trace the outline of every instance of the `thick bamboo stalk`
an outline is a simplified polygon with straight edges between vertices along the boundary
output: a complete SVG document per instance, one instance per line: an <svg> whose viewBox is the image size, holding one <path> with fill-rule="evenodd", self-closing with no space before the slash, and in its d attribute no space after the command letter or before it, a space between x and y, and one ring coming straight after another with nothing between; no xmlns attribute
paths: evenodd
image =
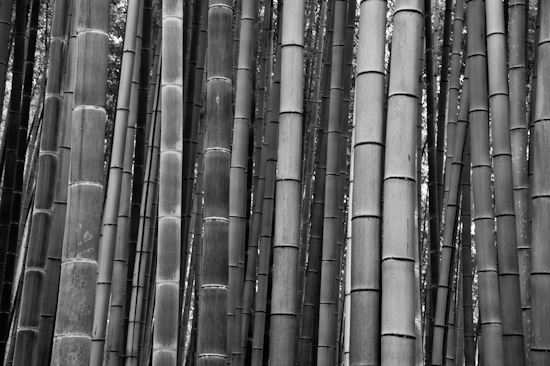
<svg viewBox="0 0 550 366"><path fill-rule="evenodd" d="M22 316L19 317L17 342L14 357L16 363L34 365L38 359L44 360L45 355L35 352L38 348L40 318L42 311L44 289L46 280L47 256L49 249L50 229L52 224L56 183L52 177L56 177L58 173L58 136L60 128L63 99L62 93L63 79L63 63L67 49L67 28L65 24L67 20L69 7L66 0L56 0L52 30L52 40L50 46L50 55L47 85L46 89L44 126L40 147L36 197L34 203L33 218L29 240L30 254L27 254L26 274L22 292Z"/></svg>
<svg viewBox="0 0 550 366"><path fill-rule="evenodd" d="M470 124L470 133L472 152L472 177L474 208L473 220L475 224L475 228L477 251L476 261L478 270L479 286L479 299L481 318L481 328L483 335L482 352L485 366L503 365L503 354L502 329L499 299L498 273L494 243L494 218L491 188L491 159L489 151L489 124L487 86L487 69L485 31L485 10L484 1L478 0L467 0L468 33L467 46L469 77L472 83L469 94L470 100L469 114Z"/></svg>
<svg viewBox="0 0 550 366"><path fill-rule="evenodd" d="M348 1L336 0L334 8L334 32L332 46L332 58L330 92L329 117L328 128L325 132L327 143L327 161L325 195L325 206L323 224L323 230L321 276L321 287L318 348L317 355L318 365L328 365L333 363L336 346L336 323L334 317L338 292L333 279L340 271L337 267L337 241L339 234L339 223L338 206L340 198L338 192L340 169L340 140L342 129L343 74L344 70L345 34Z"/></svg>
<svg viewBox="0 0 550 366"><path fill-rule="evenodd" d="M510 120L507 76L506 31L503 2L496 0L486 0L487 24L487 47L489 86L489 93L493 165L495 204L495 212L497 228L497 249L503 340L505 365L525 365L525 356L521 309L521 304L514 203L512 176L512 158L510 142Z"/></svg>
<svg viewBox="0 0 550 366"><path fill-rule="evenodd" d="M359 39L355 99L363 101L356 104L354 112L355 123L354 159L354 179L351 224L351 244L354 252L348 257L351 265L350 364L378 364L380 359L380 259L381 244L383 161L385 136L384 103L385 94L384 63L386 14L387 6L386 1L362 1L360 7ZM366 191L363 187L371 187Z"/></svg>
<svg viewBox="0 0 550 366"><path fill-rule="evenodd" d="M417 95L423 11L422 1L407 1L396 4L394 12L394 31L392 39L392 56L390 64L390 78L389 82L383 205L384 214L382 222L384 235L382 248L381 279L383 291L381 305L381 365L413 365L415 361L415 327L414 316L415 310L414 281L415 251L412 247L416 241L414 212L416 196L416 174L415 170L416 140L416 124L418 101Z"/></svg>
<svg viewBox="0 0 550 366"><path fill-rule="evenodd" d="M101 366L103 362L104 349L106 335L107 321L116 244L117 240L118 215L122 189L124 158L126 152L128 124L135 124L135 119L129 119L132 94L137 92L137 88L132 87L132 78L138 75L139 56L136 58L136 50L141 48L141 41L138 37L141 30L143 0L134 0L128 4L123 52L114 127L111 158L103 218L102 242L99 260L94 317L92 348L90 359L90 366Z"/></svg>
<svg viewBox="0 0 550 366"><path fill-rule="evenodd" d="M246 216L249 209L247 205L247 194L246 190L247 174L253 173L247 171L250 126L253 115L251 94L254 90L253 76L255 41L255 25L257 14L257 4L255 0L243 0L237 69L235 115L234 119L229 193L229 267L228 280L229 284L228 305L228 318L227 339L228 353L242 344L236 335L235 329L238 325L240 335L240 322L237 326L235 319L235 308L237 304L237 298L242 298L244 284L242 280L239 259L244 253L246 236Z"/></svg>
<svg viewBox="0 0 550 366"><path fill-rule="evenodd" d="M304 0L299 0L286 3L283 9L281 52L281 89L279 119L278 163L276 179L276 206L274 228L273 275L271 304L269 364L274 366L293 364L296 356L296 292L298 269L299 224L300 204L302 133L303 81L303 54L304 32L303 25L305 5ZM295 290L287 291L288 285Z"/></svg>
<svg viewBox="0 0 550 366"><path fill-rule="evenodd" d="M104 136L106 113L104 108L106 95L109 15L109 3L95 2L83 0L76 2L77 34L77 52L76 73L79 77L75 84L75 107L72 114L72 144L68 195L67 219L63 244L63 254L61 268L59 297L51 364L55 365L71 363L75 365L87 365L90 353L97 265L97 255L101 222L102 205L104 196L103 179Z"/></svg>
<svg viewBox="0 0 550 366"><path fill-rule="evenodd" d="M161 54L162 68L160 84L161 122L160 160L159 164L160 172L158 227L158 251L155 304L154 315L156 325L153 332L153 365L175 365L177 360L179 309L180 253L181 249L181 228L182 160L183 120L183 80L184 76L183 65L183 9L179 1L162 1L162 47Z"/></svg>
<svg viewBox="0 0 550 366"><path fill-rule="evenodd" d="M550 84L548 59L550 52L550 3L542 1L539 9L540 29L538 44L538 50L536 92L532 141L533 167L532 194L532 205L533 213L531 285L532 295L532 336L531 357L533 366L543 365L550 362L550 334L544 324L548 322L549 277L548 265L549 261L548 242L549 237L547 220L550 209L548 174L548 166L549 151L546 141L550 135L548 120L550 119L550 109L544 99Z"/></svg>
<svg viewBox="0 0 550 366"><path fill-rule="evenodd" d="M529 277L531 265L530 249L531 227L530 222L528 166L527 157L528 121L526 112L527 90L526 49L527 33L526 22L528 1L523 0L509 1L509 23L508 64L510 108L510 130L512 161L512 180L514 192L514 199L516 222L516 231L520 284L520 297L522 312L523 331L527 365L531 357L529 350L531 342L531 306Z"/></svg>
<svg viewBox="0 0 550 366"><path fill-rule="evenodd" d="M232 26L233 8L231 0L209 0L208 29L207 92L207 115L206 125L204 186L204 223L202 261L202 283L199 310L199 330L197 365L225 365L228 359L227 352L228 253L229 207L229 188L232 108Z"/></svg>

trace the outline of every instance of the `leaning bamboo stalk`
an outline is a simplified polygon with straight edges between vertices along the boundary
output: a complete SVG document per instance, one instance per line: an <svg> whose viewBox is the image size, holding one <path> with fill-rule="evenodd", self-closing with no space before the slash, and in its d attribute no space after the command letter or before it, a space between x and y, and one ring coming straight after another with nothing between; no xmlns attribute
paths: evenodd
<svg viewBox="0 0 550 366"><path fill-rule="evenodd" d="M414 212L416 193L415 155L416 151L416 122L418 103L417 95L423 11L421 1L405 2L397 3L394 11L394 30L392 40L392 55L390 66L386 139L383 206L384 213L382 223L384 233L381 260L381 280L383 288L381 306L381 365L413 365L415 361L414 291L415 287L414 265L417 259L414 255L415 250L407 243L416 243Z"/></svg>
<svg viewBox="0 0 550 366"><path fill-rule="evenodd" d="M467 121L467 115L469 107L469 100L468 95L470 88L467 77L464 82L459 115L457 116L458 124L455 135L453 158L451 169L448 173L450 175L449 182L449 191L445 208L445 220L443 244L441 252L440 275L438 286L437 298L435 311L432 353L432 365L444 365L446 353L445 343L445 337L447 332L448 316L448 305L451 300L451 291L453 278L452 273L452 268L455 256L455 244L458 226L460 187L461 177L463 166L463 156L468 124Z"/></svg>
<svg viewBox="0 0 550 366"><path fill-rule="evenodd" d="M137 118L135 129L135 154L133 164L131 203L129 215L125 212L120 214L119 221L119 227L129 232L122 232L119 240L123 243L128 243L128 248L126 276L126 295L132 292L134 268L141 210L141 200L143 192L147 153L149 148L148 141L151 131L153 118L160 119L160 114L157 113L160 108L157 95L160 82L160 60L162 32L162 22L159 22L154 50L152 72L147 91L146 82L142 77L149 77L149 71L140 70L140 87ZM130 303L130 296L125 296L123 333L121 349L125 349L128 327L128 322ZM142 49L142 57L149 60L153 49L148 52ZM158 10L153 9L152 14L159 14ZM129 220L129 225L123 222ZM144 63L139 64L145 67ZM144 102L147 97L147 103Z"/></svg>
<svg viewBox="0 0 550 366"><path fill-rule="evenodd" d="M34 80L35 56L37 37L38 23L40 12L40 1L34 0L29 5L29 18L26 36L26 42L23 92L21 102L21 114L19 126L17 155L15 169L15 176L13 202L11 217L12 221L10 227L6 260L6 271L4 279L2 293L11 295L16 261L16 255L18 239L19 238L22 203L24 203L24 179L25 161L28 150L28 127ZM2 304L7 303L1 298L0 303ZM24 228L26 223L21 223ZM1 318L4 312L0 312Z"/></svg>
<svg viewBox="0 0 550 366"><path fill-rule="evenodd" d="M547 146L547 142L550 135L548 120L550 120L550 109L544 98L550 85L549 71L550 67L548 61L550 53L550 3L542 1L539 9L540 29L538 44L538 50L536 94L532 143L533 164L532 197L533 223L532 230L532 265L531 270L532 312L532 336L531 355L532 365L536 366L550 363L550 336L548 328L542 325L548 322L549 277L548 265L549 261L548 242L549 237L547 220L549 215L550 189L548 180L549 168L548 162L550 151Z"/></svg>
<svg viewBox="0 0 550 366"><path fill-rule="evenodd" d="M267 107L271 100L270 92L271 86L267 76L271 76L273 70L272 3L268 1L264 10L264 26L262 40L266 48L261 50L262 54L260 62L260 76L258 91L258 108L255 119L255 142L256 146L255 157L256 166L254 172L257 177L254 183L254 199L252 207L252 217L249 237L247 262L245 272L245 280L243 292L243 305L240 341L241 354L245 355L248 335L251 322L257 274L258 244L262 228L264 201L266 186L267 154L268 143L267 138L273 134L272 124L267 119ZM266 121L264 129L264 120Z"/></svg>
<svg viewBox="0 0 550 366"><path fill-rule="evenodd" d="M156 286L156 299L154 312L155 324L153 335L152 365L176 365L179 314L178 314L180 270L181 227L182 163L183 115L183 104L177 102L183 99L183 25L183 10L179 1L164 1L162 7L162 41L161 60L162 68L160 84L161 121L159 206L158 221L158 252Z"/></svg>
<svg viewBox="0 0 550 366"><path fill-rule="evenodd" d="M474 211L473 219L475 224L477 251L476 261L478 270L479 286L479 298L481 317L481 328L483 335L482 352L485 366L502 365L504 361L503 357L502 328L500 308L499 302L494 299L499 298L498 273L494 243L494 218L491 188L491 159L489 151L489 121L487 87L487 70L485 31L485 11L484 2L479 0L467 0L468 33L467 40L467 56L469 78L472 83L469 94L470 102L469 112L472 155L472 172Z"/></svg>
<svg viewBox="0 0 550 366"><path fill-rule="evenodd" d="M342 123L343 75L344 69L345 37L346 20L348 3L344 0L336 0L334 7L334 30L332 46L332 57L328 127L325 133L327 144L327 160L325 194L325 206L323 224L322 259L321 270L321 288L318 349L317 356L318 364L327 365L334 363L334 353L336 349L336 323L334 317L338 295L334 281L335 275L340 272L337 266L337 240L339 233L339 221L338 206L340 198L338 192L340 169L340 142Z"/></svg>
<svg viewBox="0 0 550 366"><path fill-rule="evenodd" d="M77 36L77 53L76 72L78 76L75 85L75 107L72 114L72 126L70 174L67 202L68 202L60 280L60 285L52 359L52 365L71 363L75 365L87 365L90 353L97 265L97 258L104 191L103 182L104 140L106 112L104 108L106 92L108 67L107 61L108 49L109 3L81 0L76 2Z"/></svg>
<svg viewBox="0 0 550 366"><path fill-rule="evenodd" d="M13 0L8 0L0 2L0 48L3 52L0 61L0 111L3 111L6 80L9 58L11 47L10 43L11 39L12 13L13 9ZM5 145L5 139L3 139L4 143Z"/></svg>
<svg viewBox="0 0 550 366"><path fill-rule="evenodd" d="M453 159L454 146L457 122L458 110L458 99L460 88L460 77L462 70L462 45L463 37L462 33L464 20L464 0L458 0L455 5L453 28L453 39L451 57L451 65L449 81L448 99L448 107L446 112L447 124L446 132L447 146L447 150L444 170L445 174L444 197L443 203L447 201L448 189L450 176L447 172L451 170Z"/></svg>
<svg viewBox="0 0 550 366"><path fill-rule="evenodd" d="M275 175L276 171L279 127L280 93L281 71L281 63L277 62L275 69L273 80L272 93L269 105L265 141L262 151L265 151L266 166L262 221L262 229L260 235L260 240L258 266L257 276L258 288L255 299L253 338L251 356L252 364L261 364L263 358L264 346L264 335L266 327L268 292L268 283L269 281L272 252L273 213L275 204ZM276 60L281 60L281 43L278 42ZM279 28L279 40L281 33L281 28ZM279 3L279 10L281 9L282 3Z"/></svg>
<svg viewBox="0 0 550 366"><path fill-rule="evenodd" d="M129 1L127 13L125 34L120 77L114 127L111 158L103 216L102 245L99 260L94 317L92 348L90 359L90 366L101 366L103 362L107 323L115 250L117 239L118 217L123 178L124 158L126 152L128 124L135 124L135 119L130 119L132 92L136 93L138 88L133 88L133 78L138 76L139 55L136 58L136 50L141 48L141 36L140 38L142 16L143 0Z"/></svg>
<svg viewBox="0 0 550 366"><path fill-rule="evenodd" d="M0 202L0 284L3 284L6 268L6 259L8 247L9 235L12 218L12 208L14 205L14 201L16 174L16 164L19 140L19 127L21 115L21 103L24 75L25 40L26 18L26 0L16 2L16 15L14 27L14 54L12 72L12 87L10 93L10 97L7 118L5 124L4 133L6 137L5 142L5 153L3 154L4 164L4 178L2 182ZM3 285L0 289L0 298L4 303L3 292ZM4 355L4 349L0 349L0 355ZM0 346L5 347L3 342Z"/></svg>
<svg viewBox="0 0 550 366"><path fill-rule="evenodd" d="M198 120L193 118L195 97L201 93L201 89L197 89L197 81L203 81L197 77L197 70L200 52L204 53L205 49L199 49L200 36L201 18L206 18L206 12L202 12L203 7L202 2L196 2L193 7L191 32L190 41L190 50L186 72L186 81L184 93L184 114L183 157L182 210L183 208L182 233L182 252L181 257L182 269L180 272L180 282L184 284L186 275L188 271L187 265L191 247L188 233L191 227L191 218L193 206L193 197L194 173L196 157L196 153L198 126ZM180 286L180 307L182 306L184 286Z"/></svg>
<svg viewBox="0 0 550 366"><path fill-rule="evenodd" d="M233 8L231 0L210 0L208 12L208 41L207 80L206 84L207 98L206 136L204 157L205 161L204 182L204 221L202 263L202 284L199 307L199 331L197 365L225 365L227 361L227 331L228 263L229 189L232 110L232 26Z"/></svg>
<svg viewBox="0 0 550 366"><path fill-rule="evenodd" d="M27 272L21 295L23 316L19 317L17 343L14 358L18 363L32 365L37 362L34 351L38 345L40 318L42 311L44 288L44 284L46 278L47 258L49 247L49 232L52 224L56 184L52 177L56 177L58 172L58 137L61 121L61 113L63 102L62 88L63 74L63 63L67 49L67 28L65 24L67 20L68 8L66 0L57 0L55 6L54 17L52 27L52 40L50 46L50 55L48 75L48 82L46 86L44 129L41 138L39 158L39 170L37 180L37 190L34 204L33 217L29 241L30 250L27 259L25 272ZM36 353L43 360L43 355Z"/></svg>
<svg viewBox="0 0 550 366"><path fill-rule="evenodd" d="M489 85L489 94L493 164L497 247L499 281L504 354L505 365L525 365L525 353L523 335L518 258L517 253L517 245L512 177L512 161L510 133L510 123L507 70L506 43L506 31L503 2L496 0L486 0L487 24L487 54Z"/></svg>
<svg viewBox="0 0 550 366"><path fill-rule="evenodd" d="M320 7L320 19L318 31L314 69L314 75L309 75L313 84L312 98L309 104L311 109L310 113L308 129L308 141L303 183L304 187L304 192L301 210L301 220L302 224L301 228L300 249L300 268L298 290L298 307L299 315L298 319L300 326L302 317L303 309L302 309L305 296L306 276L306 260L308 249L308 243L310 228L312 201L313 180L314 164L319 145L315 143L315 138L318 128L319 104L320 100L322 65L323 59L325 32L326 25L327 1L323 0Z"/></svg>
<svg viewBox="0 0 550 366"><path fill-rule="evenodd" d="M463 268L461 271L462 279L464 331L464 360L466 366L475 366L475 342L474 337L473 314L474 307L472 301L472 293L473 275L471 251L472 244L471 235L471 191L470 187L471 173L470 142L470 136L466 136L464 159L464 173L461 177L461 191L462 195L461 210L461 220L462 224L461 241L461 264Z"/></svg>
<svg viewBox="0 0 550 366"><path fill-rule="evenodd" d="M526 111L527 92L526 50L527 30L526 26L527 2L523 0L509 1L509 41L508 56L509 60L508 71L510 85L509 89L510 105L510 130L512 161L512 179L513 185L516 222L516 231L520 284L520 296L522 311L523 332L525 345L526 359L528 364L530 359L531 329L530 291L529 278L531 264L530 251L530 245L531 231L529 213L529 188L527 154L528 122Z"/></svg>
<svg viewBox="0 0 550 366"><path fill-rule="evenodd" d="M363 101L356 104L354 112L355 124L355 138L353 150L354 158L354 180L351 223L351 244L354 252L348 257L351 264L351 297L350 364L377 363L380 356L380 340L379 336L380 326L380 278L379 274L381 245L383 156L384 152L384 111L385 83L384 76L385 66L384 61L386 14L387 6L386 1L361 1L360 8L359 38L355 100ZM373 187L369 190L361 189L366 186Z"/></svg>
<svg viewBox="0 0 550 366"><path fill-rule="evenodd" d="M161 92L158 87L154 94L153 113L151 122L143 189L140 207L140 218L137 236L137 243L131 292L129 296L129 313L127 337L125 341L125 364L129 366L138 364L140 337L142 333L145 313L144 299L147 293L148 278L155 269L151 267L154 247L155 234L159 195L158 187L159 175L159 157L162 137L161 132ZM161 86L160 79L160 64L156 85Z"/></svg>

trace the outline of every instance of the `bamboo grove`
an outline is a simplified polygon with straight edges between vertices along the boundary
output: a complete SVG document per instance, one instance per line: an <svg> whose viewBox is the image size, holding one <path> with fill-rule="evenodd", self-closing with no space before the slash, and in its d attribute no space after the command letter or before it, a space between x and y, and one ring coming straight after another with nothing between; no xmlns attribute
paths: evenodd
<svg viewBox="0 0 550 366"><path fill-rule="evenodd" d="M95 366L341 365L550 366L550 101L550 1L537 0L0 0L0 99L3 111L0 127L0 365L23 366L60 365Z"/></svg>

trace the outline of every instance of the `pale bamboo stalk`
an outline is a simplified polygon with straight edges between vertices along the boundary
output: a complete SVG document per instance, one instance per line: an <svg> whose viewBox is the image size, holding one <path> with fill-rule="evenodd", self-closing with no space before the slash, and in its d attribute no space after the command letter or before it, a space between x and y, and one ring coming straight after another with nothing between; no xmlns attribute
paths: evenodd
<svg viewBox="0 0 550 366"><path fill-rule="evenodd" d="M392 56L390 64L384 179L383 211L382 228L384 233L381 260L381 285L384 290L381 295L381 365L413 365L415 361L415 324L414 320L415 306L414 298L415 283L414 268L416 260L413 247L408 243L416 243L414 211L416 194L416 174L415 170L416 140L416 123L418 103L417 94L423 12L422 1L409 1L396 4L394 12L394 29L392 39Z"/></svg>
<svg viewBox="0 0 550 366"><path fill-rule="evenodd" d="M550 335L547 328L543 326L548 320L548 309L547 304L549 296L548 291L549 278L548 274L548 229L547 220L549 209L549 204L548 165L549 152L545 142L550 134L550 130L547 122L550 114L548 106L544 101L544 97L549 86L549 73L548 57L550 49L550 10L548 2L542 1L539 8L540 30L538 43L536 92L534 114L534 121L531 150L533 163L532 192L532 217L533 221L532 232L532 265L531 269L532 313L532 334L531 357L533 366L543 365L550 362Z"/></svg>
<svg viewBox="0 0 550 366"><path fill-rule="evenodd" d="M491 159L489 151L489 124L487 86L487 67L485 33L485 11L484 2L480 0L467 0L468 33L467 40L467 53L469 68L469 78L472 83L469 94L470 102L469 112L472 155L472 172L474 211L473 220L475 224L475 229L477 250L476 261L478 270L479 286L479 299L481 318L481 328L483 335L482 352L485 366L498 365L503 365L503 347L500 305L496 299L500 297L498 285L498 273L494 243L494 217L491 188Z"/></svg>
<svg viewBox="0 0 550 366"><path fill-rule="evenodd" d="M486 17L487 39L487 54L489 85L489 94L494 182L497 250L504 354L504 364L509 366L516 365L521 366L525 365L525 355L522 320L519 272L512 177L512 161L510 133L510 123L507 70L506 43L506 31L503 2L496 0L485 0L486 12L491 15Z"/></svg>
<svg viewBox="0 0 550 366"><path fill-rule="evenodd" d="M177 355L178 322L179 320L178 305L180 270L181 230L182 159L183 119L183 104L175 102L183 99L183 25L183 10L179 1L164 1L162 7L162 48L161 52L162 70L160 84L161 121L159 206L157 275L156 280L156 299L154 311L155 325L153 336L153 365L176 365Z"/></svg>
<svg viewBox="0 0 550 366"><path fill-rule="evenodd" d="M348 257L351 263L351 292L350 364L378 364L380 359L380 273L381 228L382 220L382 191L384 140L384 112L385 82L384 78L385 68L384 60L386 17L387 5L386 1L362 1L360 7L359 37L355 101L362 100L355 105L354 116L355 120L354 163L354 184L351 221L352 225L351 245L354 253ZM372 188L365 190L366 185Z"/></svg>
<svg viewBox="0 0 550 366"><path fill-rule="evenodd" d="M52 36L48 75L48 82L46 86L44 132L40 138L39 167L37 182L37 196L34 201L33 220L34 224L31 228L28 240L31 255L27 255L27 262L25 267L26 279L21 290L21 308L23 312L17 323L18 333L16 347L14 351L14 358L18 363L31 365L35 364L38 357L42 362L45 355L34 352L38 349L40 317L42 313L44 288L46 280L47 256L49 249L49 232L52 224L56 184L52 177L56 177L58 173L58 136L60 128L63 99L62 93L63 79L63 63L67 48L67 29L66 25L69 6L65 0L57 0L55 6L54 17L52 27Z"/></svg>
<svg viewBox="0 0 550 366"><path fill-rule="evenodd" d="M75 67L78 77L75 83L75 104L72 115L72 144L68 193L67 219L63 244L63 254L61 267L59 296L52 356L52 365L71 363L75 365L87 365L90 353L97 265L97 257L104 192L103 182L104 144L104 135L106 114L105 107L108 66L107 60L108 52L109 3L95 2L81 0L76 2L77 60Z"/></svg>
<svg viewBox="0 0 550 366"><path fill-rule="evenodd" d="M527 39L526 19L528 15L527 7L529 1L521 0L511 0L509 4L509 23L508 64L510 108L510 130L512 161L512 180L514 192L514 200L516 220L516 234L520 283L520 298L522 310L522 317L525 355L526 363L530 365L531 323L531 312L530 285L529 278L531 265L530 250L531 233L529 199L529 188L527 155L528 123L526 107L527 97L526 43Z"/></svg>
<svg viewBox="0 0 550 366"><path fill-rule="evenodd" d="M206 85L207 93L206 139L204 157L205 161L204 180L204 222L202 262L201 266L202 278L198 325L199 330L197 365L224 365L228 362L227 347L228 256L229 204L229 190L231 135L231 121L233 117L232 104L232 28L233 8L231 0L210 0L208 11L208 40L207 79Z"/></svg>
<svg viewBox="0 0 550 366"><path fill-rule="evenodd" d="M135 119L129 119L131 105L132 91L136 93L138 88L133 88L132 78L138 76L139 56L135 58L136 50L141 48L141 41L138 37L141 31L143 0L135 0L128 3L125 33L116 111L114 126L112 149L110 161L110 168L103 217L102 245L100 253L97 279L96 298L94 309L94 318L92 346L90 358L90 366L101 366L103 361L109 303L117 234L119 206L121 197L123 174L127 141L128 124L135 124Z"/></svg>

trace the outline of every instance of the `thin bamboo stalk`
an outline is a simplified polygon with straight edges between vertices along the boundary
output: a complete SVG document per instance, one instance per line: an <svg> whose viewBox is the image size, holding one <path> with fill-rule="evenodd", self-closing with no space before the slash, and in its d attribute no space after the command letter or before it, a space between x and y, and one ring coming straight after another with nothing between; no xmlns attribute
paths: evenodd
<svg viewBox="0 0 550 366"><path fill-rule="evenodd" d="M347 1L337 0L334 6L334 32L332 46L332 57L329 112L328 117L329 121L328 128L325 132L327 143L327 159L325 195L325 206L323 224L323 230L321 276L321 289L319 327L319 335L317 355L318 365L328 365L334 363L334 354L336 350L336 323L334 317L338 292L333 279L339 272L337 265L337 241L339 229L338 205L340 198L338 192L340 169L340 142L342 123L343 75L344 69L345 37L347 10Z"/></svg>
<svg viewBox="0 0 550 366"><path fill-rule="evenodd" d="M0 1L0 50L3 50L0 60L0 111L3 111L4 103L4 98L6 82L6 77L11 48L11 40L12 42L11 34L12 20L13 4L13 0ZM5 138L3 144L1 145L5 146Z"/></svg>
<svg viewBox="0 0 550 366"><path fill-rule="evenodd" d="M111 286L116 244L117 240L118 216L122 190L123 172L127 142L127 132L129 124L135 124L135 119L130 119L132 92L136 93L138 89L131 86L133 77L138 76L139 54L136 58L136 50L141 48L141 39L137 40L142 28L143 0L130 1L128 5L121 69L115 118L110 166L103 218L102 244L99 259L94 316L92 347L90 358L90 366L101 366L103 361L109 303L111 292ZM133 97L137 100L135 93Z"/></svg>
<svg viewBox="0 0 550 366"><path fill-rule="evenodd" d="M4 284L4 279L6 272L6 265L10 228L12 221L12 208L19 203L15 202L16 167L19 141L19 128L21 117L21 102L24 78L25 40L27 0L16 2L16 15L14 27L14 54L12 72L12 87L10 93L10 99L8 109L8 115L5 124L4 133L6 137L4 159L4 177L2 184L0 203L0 284ZM0 344L0 356L4 356L5 346L5 339ZM3 292L3 285L0 289L0 299L5 303ZM8 294L7 300L12 294Z"/></svg>

